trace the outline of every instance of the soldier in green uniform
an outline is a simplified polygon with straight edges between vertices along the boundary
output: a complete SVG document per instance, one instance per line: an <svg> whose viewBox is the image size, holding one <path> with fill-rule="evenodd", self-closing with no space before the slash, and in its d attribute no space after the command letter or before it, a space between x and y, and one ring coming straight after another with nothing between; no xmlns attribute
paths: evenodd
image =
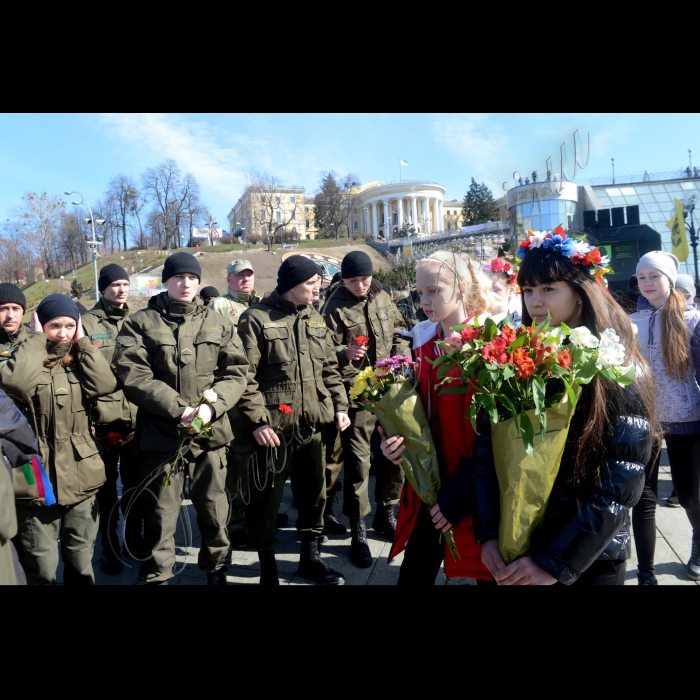
<svg viewBox="0 0 700 700"><path fill-rule="evenodd" d="M328 296L322 314L330 330L344 383L348 392L359 371L395 354L410 355L408 342L400 337L399 330L405 330L405 324L389 296L372 277L373 271L371 258L362 251L353 251L345 256L341 265L343 284ZM370 440L376 425L376 418L371 412L350 407L351 426L341 437L344 464L343 499L343 513L350 519L352 536L351 549L351 561L359 568L371 567L372 559L367 541L364 519L371 511L368 494L368 485L371 453ZM403 478L400 468L383 459L377 463L379 492L375 494L377 509L372 528L384 534L395 532L396 523L394 507L399 501ZM369 338L367 344L356 342L359 337Z"/></svg>
<svg viewBox="0 0 700 700"><path fill-rule="evenodd" d="M94 584L92 558L98 529L99 511L96 495L105 480L105 470L98 443L92 434L89 418L90 407L99 398L110 394L118 388L116 378L101 353L84 334L77 307L67 296L52 293L39 304L30 324L31 335L16 348L3 371L3 384L6 392L24 412L39 441L39 454L47 479L43 480L37 470L27 476L21 469L14 469L14 486L18 523L17 544L29 584L52 584L56 582L59 540L64 567L64 584Z"/></svg>
<svg viewBox="0 0 700 700"><path fill-rule="evenodd" d="M11 355L11 351L29 335L27 330L22 323L23 316L26 311L26 298L22 291L13 284L3 282L0 286L0 385L2 381L2 369Z"/></svg>
<svg viewBox="0 0 700 700"><path fill-rule="evenodd" d="M279 270L276 290L241 315L238 330L249 360L248 385L238 407L251 428L257 444L257 469L253 475L257 488L252 488L248 516L252 544L257 548L261 566L261 585L275 585L279 583L274 551L277 543L275 521L282 500L285 480L290 476L298 516L296 525L301 538L300 576L324 585L344 585L345 579L320 559L319 542L323 528L323 514L326 500L322 428L335 420L341 432L349 425L346 394L338 370L334 350L325 324L320 316L311 306L318 282L318 269L311 259L296 254L283 262Z"/></svg>
<svg viewBox="0 0 700 700"><path fill-rule="evenodd" d="M101 567L105 573L112 575L120 573L123 568L118 535L119 507L117 481L120 474L123 490L121 505L122 515L126 512L139 481L136 466L131 456L133 434L136 416L136 407L127 400L120 388L113 393L99 399L92 408L92 417L96 436L102 442L106 473L106 481L98 493L102 547ZM97 286L102 296L91 310L81 317L85 332L93 344L100 349L106 361L110 363L114 355L116 339L125 319L130 315L127 303L130 283L128 274L120 265L109 264L101 269ZM143 548L142 533L142 522L137 511L136 501L127 518L125 534L125 552L141 559Z"/></svg>
<svg viewBox="0 0 700 700"><path fill-rule="evenodd" d="M256 445L249 428L243 419L238 409L234 407L228 414L235 440L235 448L228 452L227 476L226 485L232 499L228 532L232 547L237 548L249 547L249 539L245 529L245 502L250 501L249 488L249 462ZM255 273L251 263L243 258L232 261L227 268L227 278L228 292L209 302L212 309L226 316L237 326L241 315L245 311L253 304L257 304L261 298L255 294Z"/></svg>
<svg viewBox="0 0 700 700"><path fill-rule="evenodd" d="M403 318L408 330L410 330L421 321L428 320L424 312L420 303L420 298L416 289L411 289L408 296L396 302L396 305Z"/></svg>
<svg viewBox="0 0 700 700"><path fill-rule="evenodd" d="M190 495L197 512L197 520L202 539L198 562L199 568L206 571L209 585L226 585L226 561L230 546L227 534L228 502L225 487L227 446L233 437L227 413L238 401L245 387L247 363L241 344L230 321L204 305L197 292L201 276L200 262L190 253L180 252L167 257L162 276L166 291L151 298L147 308L131 315L125 321L119 334L113 363L127 399L139 407L133 443L143 489L143 511L146 547L153 554L142 563L140 577L151 584L166 584L172 576L176 559L174 537L183 496L183 473L178 466L169 486L165 485L181 441L178 424L190 425L195 417L212 426L213 437L195 436L185 457L190 480ZM205 391L212 389L216 400L199 405Z"/></svg>

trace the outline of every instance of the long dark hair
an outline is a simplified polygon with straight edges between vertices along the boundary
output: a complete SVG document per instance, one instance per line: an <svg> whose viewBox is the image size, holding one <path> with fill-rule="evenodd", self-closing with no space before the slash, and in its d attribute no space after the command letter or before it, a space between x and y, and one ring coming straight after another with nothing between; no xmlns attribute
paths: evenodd
<svg viewBox="0 0 700 700"><path fill-rule="evenodd" d="M604 330L613 327L626 351L625 364L638 364L637 375L633 383L650 422L655 449L660 449L660 432L655 419L653 376L640 351L632 323L621 307L596 278L592 277L584 267L574 264L567 258L552 249L538 248L527 252L518 274L518 285L522 288L557 282L566 282L579 297L582 303L584 325L599 338ZM585 474L599 482L605 458L606 446L614 427L614 420L623 413L623 389L615 382L596 376L584 390L569 433L569 440L577 441L575 453L574 477L578 479ZM522 312L523 324L529 325L533 322L524 302Z"/></svg>

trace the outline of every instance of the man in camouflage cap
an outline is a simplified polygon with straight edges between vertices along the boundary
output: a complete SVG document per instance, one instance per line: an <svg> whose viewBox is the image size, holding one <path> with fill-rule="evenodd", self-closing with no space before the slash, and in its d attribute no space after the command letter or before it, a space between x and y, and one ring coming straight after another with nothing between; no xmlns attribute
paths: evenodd
<svg viewBox="0 0 700 700"><path fill-rule="evenodd" d="M243 420L236 406L229 413L229 418L234 435L234 441L228 455L226 487L231 495L231 513L228 530L232 548L243 548L248 546L249 542L245 529L244 500L249 500L248 473L248 463L255 449L255 443L250 430ZM240 315L253 304L260 302L260 297L255 295L255 273L250 261L243 259L232 260L227 267L227 279L228 289L226 294L217 297L209 302L210 308L229 318L237 327Z"/></svg>

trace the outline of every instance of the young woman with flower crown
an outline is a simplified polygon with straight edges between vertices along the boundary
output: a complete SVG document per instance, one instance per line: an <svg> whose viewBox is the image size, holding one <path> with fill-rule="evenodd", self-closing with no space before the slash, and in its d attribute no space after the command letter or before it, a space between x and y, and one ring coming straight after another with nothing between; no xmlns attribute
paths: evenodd
<svg viewBox="0 0 700 700"><path fill-rule="evenodd" d="M521 322L521 300L517 292L517 270L507 261L498 257L483 265L483 269L487 277L491 279L491 286L494 299L494 303L491 310L494 321L500 324L507 316L516 328Z"/></svg>
<svg viewBox="0 0 700 700"><path fill-rule="evenodd" d="M471 456L476 436L467 415L472 393L439 395L434 386L438 383L437 370L429 361L444 353L436 342L450 337L450 327L460 325L491 308L490 281L469 263L453 253L439 251L417 263L417 288L427 320L417 324L411 331L413 357L418 363L418 387L430 424L436 448L447 482L444 491L457 471L461 461ZM492 575L481 560L481 552L474 542L471 521L466 512L452 510L442 499L431 511L424 505L406 481L401 496L396 533L389 557L389 561L405 549L398 585L433 585L443 560L446 578L473 578L482 583L492 582ZM404 448L402 436L387 438L380 426L382 453L393 462L399 465ZM455 541L462 560L454 562L440 533L450 528L441 511L441 507L450 515ZM464 495L462 484L454 484L451 492L459 497ZM447 376L457 376L454 371Z"/></svg>
<svg viewBox="0 0 700 700"><path fill-rule="evenodd" d="M625 364L637 363L637 375L628 388L598 376L583 388L572 420L558 474L542 522L532 536L530 553L506 566L499 550L500 493L494 465L488 416L482 416L481 429L470 465L472 513L476 543L482 545L482 560L500 585L531 585L568 584L623 585L627 559L630 555L629 511L639 500L644 484L644 466L652 456L654 400L652 376L639 351L631 322L604 287L601 280L607 260L583 240L568 238L560 227L553 232L531 232L517 253L523 260L517 278L523 297L523 324L540 323L550 317L550 326L585 327L573 334L580 339L590 332L600 338L605 329L614 329L626 351ZM557 392L557 381L547 381L547 392Z"/></svg>

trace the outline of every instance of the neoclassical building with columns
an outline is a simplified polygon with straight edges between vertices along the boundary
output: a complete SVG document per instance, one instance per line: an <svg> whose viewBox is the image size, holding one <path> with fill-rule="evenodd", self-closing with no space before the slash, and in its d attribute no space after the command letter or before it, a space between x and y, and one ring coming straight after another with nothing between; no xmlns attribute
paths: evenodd
<svg viewBox="0 0 700 700"><path fill-rule="evenodd" d="M374 182L358 188L356 209L360 223L359 228L377 239L381 237L387 239L398 234L403 228L412 229L418 234L430 234L445 231L443 203L446 188L439 184L427 181L400 181L391 183Z"/></svg>

